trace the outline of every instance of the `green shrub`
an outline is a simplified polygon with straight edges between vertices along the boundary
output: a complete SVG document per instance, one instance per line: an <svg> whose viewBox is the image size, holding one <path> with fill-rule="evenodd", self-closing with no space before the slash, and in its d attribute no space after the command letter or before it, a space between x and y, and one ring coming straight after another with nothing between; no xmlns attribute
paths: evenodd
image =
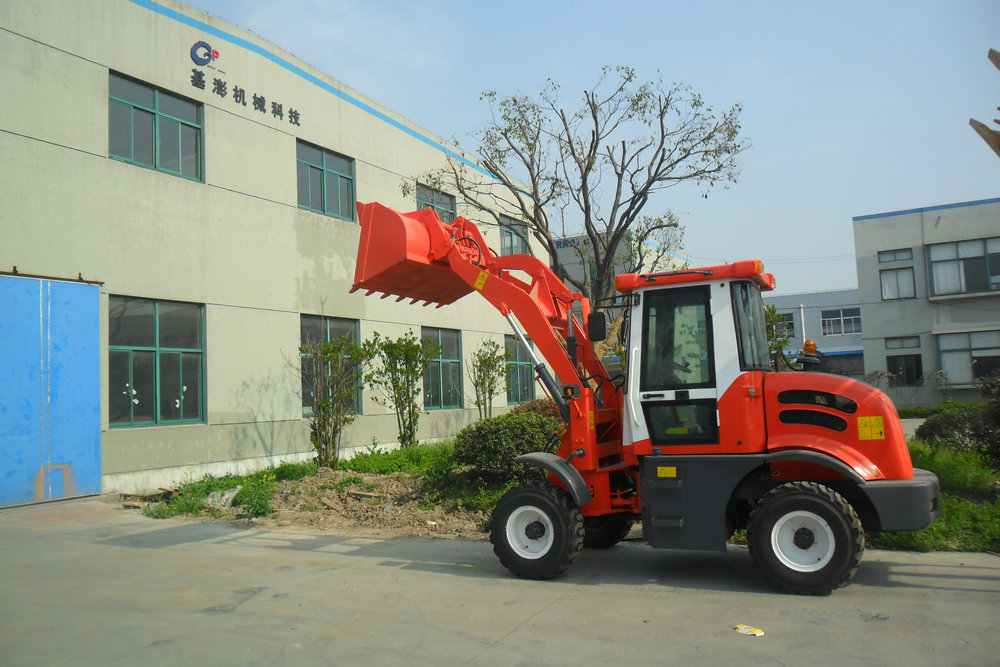
<svg viewBox="0 0 1000 667"><path fill-rule="evenodd" d="M546 397L533 400L517 406L510 410L510 413L534 413L549 417L558 421L562 422L562 418L558 409L552 400Z"/></svg>
<svg viewBox="0 0 1000 667"><path fill-rule="evenodd" d="M374 449L356 454L353 458L342 462L340 468L366 473L383 474L404 473L418 475L433 476L437 474L445 474L452 467L453 445L451 441L419 445L386 452Z"/></svg>
<svg viewBox="0 0 1000 667"><path fill-rule="evenodd" d="M233 504L244 507L247 513L253 516L263 516L273 513L272 501L277 483L275 475L272 471L263 471L245 479L242 487L233 500Z"/></svg>
<svg viewBox="0 0 1000 667"><path fill-rule="evenodd" d="M915 433L916 439L936 443L950 443L957 449L963 451L969 451L974 449L978 440L982 410L980 406L954 403L949 405L941 411L930 417L918 427Z"/></svg>
<svg viewBox="0 0 1000 667"><path fill-rule="evenodd" d="M960 451L976 452L983 456L986 462L995 468L1000 468L1000 400L993 399L987 404L976 404L948 402L939 407L939 413L929 418L915 431L915 437L919 440L936 444L947 444Z"/></svg>
<svg viewBox="0 0 1000 667"><path fill-rule="evenodd" d="M925 419L938 413L935 408L922 408L918 407L914 408L910 408L898 408L898 414L901 419L921 418Z"/></svg>
<svg viewBox="0 0 1000 667"><path fill-rule="evenodd" d="M524 467L513 460L518 456L531 452L552 451L558 444L556 436L562 429L562 422L535 412L513 412L479 422L463 429L456 438L453 457L460 463L471 466L484 478L496 480L508 480L524 477Z"/></svg>

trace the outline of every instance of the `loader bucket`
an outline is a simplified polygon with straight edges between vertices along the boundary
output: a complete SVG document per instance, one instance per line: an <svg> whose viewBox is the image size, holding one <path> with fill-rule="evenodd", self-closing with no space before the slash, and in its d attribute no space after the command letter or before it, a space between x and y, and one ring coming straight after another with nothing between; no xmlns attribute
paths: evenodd
<svg viewBox="0 0 1000 667"><path fill-rule="evenodd" d="M397 301L410 298L414 304L419 301L444 305L451 303L472 291L470 287L456 277L445 257L455 246L434 211L429 209L403 214L376 203L365 204L358 202L357 206L361 231L354 282L351 292L363 289L368 293L383 292L383 298L393 295L398 297Z"/></svg>

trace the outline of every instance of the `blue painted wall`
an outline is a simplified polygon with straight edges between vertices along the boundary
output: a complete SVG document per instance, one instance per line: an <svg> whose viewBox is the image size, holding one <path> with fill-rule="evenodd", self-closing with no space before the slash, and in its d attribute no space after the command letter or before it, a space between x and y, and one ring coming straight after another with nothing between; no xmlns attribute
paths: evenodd
<svg viewBox="0 0 1000 667"><path fill-rule="evenodd" d="M100 492L100 379L99 356L99 289L94 285L0 275L0 506Z"/></svg>

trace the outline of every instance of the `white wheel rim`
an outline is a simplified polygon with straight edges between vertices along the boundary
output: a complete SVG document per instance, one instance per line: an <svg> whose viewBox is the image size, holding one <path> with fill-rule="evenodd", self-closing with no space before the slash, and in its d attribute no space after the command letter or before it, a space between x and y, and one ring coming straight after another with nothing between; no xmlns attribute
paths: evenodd
<svg viewBox="0 0 1000 667"><path fill-rule="evenodd" d="M551 520L544 512L533 506L522 506L515 510L509 517L506 523L506 535L508 543L516 555L525 559L538 559L545 555L550 549L553 543L554 535L554 530ZM537 537L529 537L529 528L533 533L538 532L540 527L542 533Z"/></svg>
<svg viewBox="0 0 1000 667"><path fill-rule="evenodd" d="M829 524L817 514L805 511L797 511L786 514L777 521L771 532L771 546L776 557L783 565L797 572L815 572L826 566L832 559L836 545L833 532Z"/></svg>

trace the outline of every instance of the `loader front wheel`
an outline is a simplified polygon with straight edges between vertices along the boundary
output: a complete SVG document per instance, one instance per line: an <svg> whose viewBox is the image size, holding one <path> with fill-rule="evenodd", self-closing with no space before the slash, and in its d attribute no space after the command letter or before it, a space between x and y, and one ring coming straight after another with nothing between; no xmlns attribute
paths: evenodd
<svg viewBox="0 0 1000 667"><path fill-rule="evenodd" d="M501 563L517 576L530 579L549 579L559 576L570 566L583 546L584 526L579 510L565 491L547 483L532 483L515 486L500 499L492 515L490 540Z"/></svg>
<svg viewBox="0 0 1000 667"><path fill-rule="evenodd" d="M857 514L845 498L830 488L813 482L793 482L774 488L757 503L751 515L747 531L748 546L753 559L769 578L786 591L800 594L825 595L849 582L857 571L864 548L864 531Z"/></svg>

